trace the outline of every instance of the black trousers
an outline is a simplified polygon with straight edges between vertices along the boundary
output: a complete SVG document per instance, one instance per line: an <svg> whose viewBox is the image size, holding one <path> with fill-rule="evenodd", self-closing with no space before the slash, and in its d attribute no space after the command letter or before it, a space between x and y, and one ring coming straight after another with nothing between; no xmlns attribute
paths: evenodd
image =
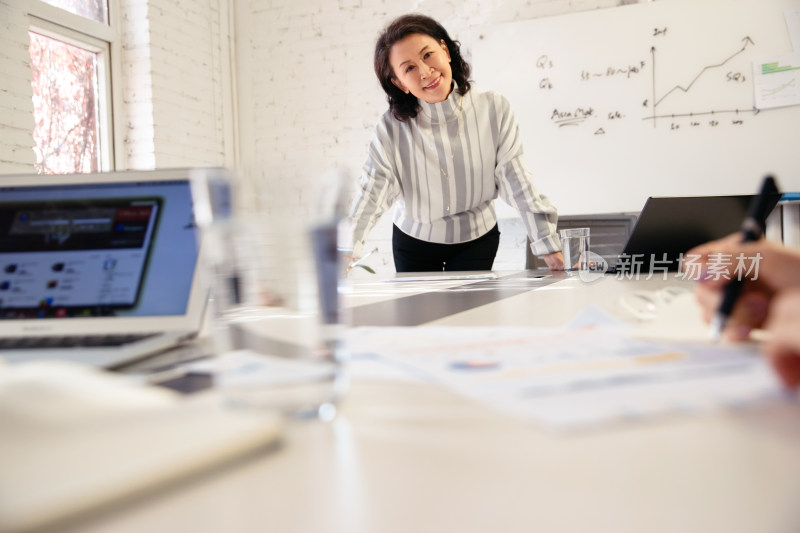
<svg viewBox="0 0 800 533"><path fill-rule="evenodd" d="M417 239L406 234L396 226L393 227L393 256L397 272L461 271L480 270L491 270L498 249L500 233L496 224L489 232L477 239L468 242L455 244L446 244L434 243Z"/></svg>

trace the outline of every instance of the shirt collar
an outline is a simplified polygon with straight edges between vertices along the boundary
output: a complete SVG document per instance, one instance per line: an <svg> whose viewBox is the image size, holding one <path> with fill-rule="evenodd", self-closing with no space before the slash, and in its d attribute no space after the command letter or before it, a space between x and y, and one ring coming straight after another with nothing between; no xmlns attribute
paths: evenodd
<svg viewBox="0 0 800 533"><path fill-rule="evenodd" d="M458 117L457 111L463 96L456 92L457 85L454 80L452 84L452 89L447 99L441 102L431 104L421 99L417 99L421 109L421 114L432 123L439 123L451 120Z"/></svg>

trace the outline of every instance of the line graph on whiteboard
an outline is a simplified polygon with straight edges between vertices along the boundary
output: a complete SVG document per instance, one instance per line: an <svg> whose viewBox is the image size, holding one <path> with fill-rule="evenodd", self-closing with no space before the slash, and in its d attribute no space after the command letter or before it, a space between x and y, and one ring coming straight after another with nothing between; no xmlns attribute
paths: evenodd
<svg viewBox="0 0 800 533"><path fill-rule="evenodd" d="M699 118L704 117L719 117L723 115L733 115L737 117L749 114L754 115L760 112L755 106L728 109L723 108L667 113L661 113L658 107L674 94L681 93L689 93L694 85L702 78L716 72L720 72L730 63L754 44L750 37L744 37L740 48L719 63L703 66L687 85L677 84L668 89L664 94L657 94L657 75L658 71L657 50L655 46L651 47L651 68L653 80L652 85L652 113L642 119L651 121L655 128L659 119L666 119L673 120L677 118L686 118L690 119L689 125L695 127L700 125ZM744 72L728 70L725 74L725 81L737 83L746 83L749 79ZM731 124L738 125L743 124L743 119L734 119ZM709 124L713 126L718 125L719 121L712 120ZM678 126L673 122L671 126L675 130Z"/></svg>
<svg viewBox="0 0 800 533"><path fill-rule="evenodd" d="M540 76L536 90L548 108L550 122L559 129L590 128L594 135L606 135L625 122L641 122L656 128L667 128L673 131L702 128L724 128L741 126L761 112L753 103L753 82L751 70L752 52L757 43L749 36L718 43L714 51L698 50L695 57L678 57L675 44L668 36L668 28L664 26L651 31L652 44L647 54L634 59L608 61L593 59L576 74L574 63L570 66L571 74L564 76L557 57L542 54L536 61L535 70Z"/></svg>

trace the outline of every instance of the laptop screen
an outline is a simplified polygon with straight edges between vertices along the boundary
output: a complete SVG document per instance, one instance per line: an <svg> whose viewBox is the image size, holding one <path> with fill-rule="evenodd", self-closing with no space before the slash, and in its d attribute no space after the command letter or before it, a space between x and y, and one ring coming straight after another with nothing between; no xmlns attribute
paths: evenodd
<svg viewBox="0 0 800 533"><path fill-rule="evenodd" d="M685 253L695 246L738 232L748 212L753 195L730 195L724 196L668 197L649 197L619 258L617 268L645 272L663 269L675 271L680 269ZM770 197L769 212L773 209L780 198L780 193Z"/></svg>
<svg viewBox="0 0 800 533"><path fill-rule="evenodd" d="M77 317L182 315L186 313L198 252L193 215L190 183L187 178L166 181L66 184L0 187L0 318L12 319Z"/></svg>

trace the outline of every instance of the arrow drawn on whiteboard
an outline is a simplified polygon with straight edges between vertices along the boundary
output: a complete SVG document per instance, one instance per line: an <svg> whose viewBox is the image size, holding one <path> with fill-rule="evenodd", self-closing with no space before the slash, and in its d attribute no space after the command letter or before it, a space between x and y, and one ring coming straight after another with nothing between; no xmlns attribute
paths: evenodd
<svg viewBox="0 0 800 533"><path fill-rule="evenodd" d="M748 44L755 44L750 37L745 37L742 41L744 44L740 50L721 63L714 65L709 65L703 68L698 75L694 77L694 78L688 86L684 87L680 85L677 85L668 91L665 95L658 99L654 105L654 107L661 103L668 96L679 89L685 93L689 91L697 80L708 70L714 68L719 68L729 61L746 50ZM650 48L650 52L653 56L653 63L655 66L655 60L656 46ZM655 67L653 70L653 76L655 79ZM652 86L655 87L655 82Z"/></svg>
<svg viewBox="0 0 800 533"><path fill-rule="evenodd" d="M749 36L742 39L743 45L741 49L730 56L721 63L704 67L686 87L679 85L677 85L671 89L659 99L655 101L654 107L660 103L675 90L680 90L684 92L688 92L694 84L707 70L723 66L732 59L746 50L747 46L754 44L754 43ZM655 47L651 47L651 51L653 66L655 63ZM654 69L654 79L655 77L655 67Z"/></svg>
<svg viewBox="0 0 800 533"><path fill-rule="evenodd" d="M752 113L754 117L761 112L758 108L754 107L750 109L726 109L714 110L703 112L698 112L678 113L659 115L650 117L646 117L641 120L649 120L659 118L675 118L696 117L712 115L729 114Z"/></svg>
<svg viewBox="0 0 800 533"><path fill-rule="evenodd" d="M668 91L660 98L656 99L656 49L653 45L651 48L652 82L653 113L651 117L644 118L653 120L653 126L656 127L656 118L664 118L656 113L657 107L661 102L676 90L680 90L686 93L691 89L694 84L704 73L710 69L718 68L724 65L747 49L748 45L753 45L755 44L748 35L742 39L742 47L719 64L705 66L692 80L687 86L677 85L672 88ZM730 112L728 111L712 111L711 114L722 112ZM738 114L741 111L737 109L733 111ZM758 110L754 110L754 114L757 114ZM673 117L676 115L668 115Z"/></svg>

